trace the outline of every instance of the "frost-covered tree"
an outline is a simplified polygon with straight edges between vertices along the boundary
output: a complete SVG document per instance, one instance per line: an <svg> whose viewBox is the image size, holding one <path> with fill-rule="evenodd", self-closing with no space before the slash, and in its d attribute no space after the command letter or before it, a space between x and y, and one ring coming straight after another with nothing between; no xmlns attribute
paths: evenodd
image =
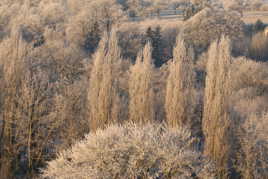
<svg viewBox="0 0 268 179"><path fill-rule="evenodd" d="M203 128L203 132L205 137L205 146L204 151L205 155L209 156L215 161L217 165L218 175L221 177L226 177L229 173L231 149L232 145L231 131L230 128L232 124L232 117L230 113L229 107L229 98L231 94L232 90L230 82L230 67L232 60L230 49L230 40L224 37L218 42L214 42L211 46L209 50L209 55L207 63L207 71L205 91L204 106L204 112L202 124Z"/></svg>
<svg viewBox="0 0 268 179"><path fill-rule="evenodd" d="M154 119L155 112L154 109L154 99L153 84L153 80L154 68L152 60L152 52L151 45L149 42L139 54L136 60L136 63L132 66L130 70L129 87L129 95L130 99L129 106L129 117L131 121L139 123L144 123L155 120Z"/></svg>
<svg viewBox="0 0 268 179"><path fill-rule="evenodd" d="M2 74L1 79L0 120L0 173L2 178L12 178L19 174L22 176L32 177L38 168L43 165L45 160L53 155L53 151L56 147L52 145L55 140L55 133L62 121L56 119L54 101L55 90L56 86L50 81L48 73L44 69L36 57L34 49L24 41L18 27L14 27L11 36L0 43L1 57L0 55L1 71Z"/></svg>
<svg viewBox="0 0 268 179"><path fill-rule="evenodd" d="M196 105L196 96L194 87L195 83L194 61L194 57L193 50L191 47L187 49L185 42L181 38L180 35L177 39L177 43L173 53L174 53L172 61L170 61L168 65L169 69L169 75L167 81L166 99L165 106L167 118L167 122L170 126L177 127L181 127L192 128L195 120L194 116L194 112Z"/></svg>
<svg viewBox="0 0 268 179"><path fill-rule="evenodd" d="M115 123L119 122L120 102L119 95L118 76L121 60L120 50L118 46L117 36L115 31L113 31L110 36L106 35L104 36L97 51L94 56L94 63L93 68L90 74L90 78L88 95L89 107L89 123L90 129L94 131L99 128L105 128L108 124Z"/></svg>

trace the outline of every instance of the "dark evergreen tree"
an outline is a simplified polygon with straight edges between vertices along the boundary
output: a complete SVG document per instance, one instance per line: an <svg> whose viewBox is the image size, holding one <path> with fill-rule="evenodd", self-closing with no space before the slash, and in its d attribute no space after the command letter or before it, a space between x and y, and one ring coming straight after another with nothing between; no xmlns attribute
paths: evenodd
<svg viewBox="0 0 268 179"><path fill-rule="evenodd" d="M189 4L189 8L188 6L184 11L184 16L183 14L184 21L187 20L193 16L201 10L198 6L195 6L191 4L190 6Z"/></svg>
<svg viewBox="0 0 268 179"><path fill-rule="evenodd" d="M144 46L148 41L152 42L153 36L153 31L151 27L148 27L147 31L146 29L146 37L144 42L143 43Z"/></svg>
<svg viewBox="0 0 268 179"><path fill-rule="evenodd" d="M33 47L36 48L41 46L45 43L45 39L43 35L38 36L36 39L35 39L33 43Z"/></svg>
<svg viewBox="0 0 268 179"><path fill-rule="evenodd" d="M84 44L83 42L83 47L86 52L90 54L93 54L98 46L98 44L101 38L101 33L98 22L95 22L89 29L87 35L86 33Z"/></svg>
<svg viewBox="0 0 268 179"><path fill-rule="evenodd" d="M163 58L164 60L163 53L163 45L162 41L161 30L160 26L159 26L154 29L153 31L151 27L148 27L148 29L146 31L145 37L142 43L144 45L148 42L150 42L152 45L152 56L154 63L154 65L157 67L159 67L164 63Z"/></svg>
<svg viewBox="0 0 268 179"><path fill-rule="evenodd" d="M253 32L256 33L264 30L266 26L259 18L253 26Z"/></svg>
<svg viewBox="0 0 268 179"><path fill-rule="evenodd" d="M154 63L156 67L160 67L163 63L163 54L162 50L163 50L162 46L162 42L161 29L159 25L158 28L157 26L154 32L153 30L152 48L153 46L152 58L154 59Z"/></svg>

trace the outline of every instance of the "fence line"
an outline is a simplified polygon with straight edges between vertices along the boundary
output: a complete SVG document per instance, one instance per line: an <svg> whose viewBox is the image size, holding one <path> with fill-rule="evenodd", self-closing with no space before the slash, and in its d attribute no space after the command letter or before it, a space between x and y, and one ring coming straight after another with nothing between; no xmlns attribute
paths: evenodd
<svg viewBox="0 0 268 179"><path fill-rule="evenodd" d="M149 14L145 17L135 16L137 17L130 17L128 18L132 21L142 21L148 19L157 19L155 18L162 19L183 19L183 11L181 10L160 10L160 11L152 13L147 13Z"/></svg>
<svg viewBox="0 0 268 179"><path fill-rule="evenodd" d="M142 17L138 16L134 17L130 17L128 18L132 21L142 21L148 19L157 19L155 18L162 19L178 19L182 20L183 18L183 14L184 14L183 10L161 10L157 13L155 12L147 15L146 17ZM244 12L243 15L245 17L265 17L267 16L268 18L268 11L262 11L258 12Z"/></svg>

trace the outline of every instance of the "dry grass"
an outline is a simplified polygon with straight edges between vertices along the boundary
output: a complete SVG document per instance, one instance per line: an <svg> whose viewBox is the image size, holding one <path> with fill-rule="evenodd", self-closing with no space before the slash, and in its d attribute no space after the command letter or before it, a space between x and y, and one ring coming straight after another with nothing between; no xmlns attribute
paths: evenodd
<svg viewBox="0 0 268 179"><path fill-rule="evenodd" d="M246 24L253 24L257 22L259 20L261 20L263 23L268 24L268 15L267 17L265 16L260 16L262 17L258 16L255 16L251 17L244 17L243 20Z"/></svg>
<svg viewBox="0 0 268 179"><path fill-rule="evenodd" d="M141 32L145 32L148 27L150 27L154 28L158 26L160 26L162 29L164 31L168 29L174 29L181 28L182 23L183 22L177 19L166 20L166 19L146 19L146 20L138 22L125 22L120 25L120 31L126 31L130 28L136 28Z"/></svg>
<svg viewBox="0 0 268 179"><path fill-rule="evenodd" d="M254 24L259 18L262 22L267 23L268 23L268 12L266 11L246 11L248 12L244 12L243 21L247 24Z"/></svg>

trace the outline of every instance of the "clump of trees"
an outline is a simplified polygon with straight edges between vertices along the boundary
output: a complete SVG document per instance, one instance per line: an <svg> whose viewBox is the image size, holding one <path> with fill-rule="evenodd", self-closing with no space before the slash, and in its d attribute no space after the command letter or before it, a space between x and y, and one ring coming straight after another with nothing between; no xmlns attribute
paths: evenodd
<svg viewBox="0 0 268 179"><path fill-rule="evenodd" d="M260 147L258 144L252 146L260 157L257 161L248 153L249 149L244 140L253 140L244 137L248 135L246 130L250 130L252 126L247 128L243 125L250 125L242 121L251 120L239 113L236 108L231 102L234 95L237 84L232 83L232 71L234 67L233 61L234 59L231 54L231 43L229 39L224 37L212 44L208 53L206 84L204 89L203 109L203 113L195 113L197 101L195 82L195 75L193 52L190 47L187 51L186 45L179 35L176 48L174 48L174 55L173 59L169 64L169 77L167 78L165 104L166 113L165 120L169 126L178 129L183 128L188 129L191 133L193 142L192 147L198 150L203 151L204 155L211 159L215 162L215 175L221 178L239 176L244 176L245 172L249 172L253 176L265 176L267 172L265 168L267 163L263 151L267 146L263 142ZM139 125L147 124L156 121L155 114L154 90L152 85L154 80L153 76L157 69L153 69L151 54L151 47L148 43L138 57L135 64L130 68L129 85L129 96L125 99L129 100L129 119ZM261 162L258 168L248 164L242 165L238 164L242 159L241 155L247 156L247 162ZM106 118L107 122L97 125L93 130L109 126L109 124L114 122L113 118ZM45 171L47 176L53 176L57 176L57 170L52 166L56 165L51 162L52 168L51 175L49 170ZM198 130L202 130L204 137L203 147L197 146L199 143L197 138L202 138ZM107 101L105 96L99 96L99 101ZM112 112L113 107L108 108L104 108ZM92 169L98 167L93 164ZM71 172L77 175L82 173ZM113 174L108 172L104 175L108 175ZM263 134L266 129L261 129ZM111 85L108 89L114 89ZM141 163L137 166L144 166ZM116 175L120 175L116 170ZM130 157L131 153L126 155ZM258 136L258 133L253 134ZM122 94L118 91L117 93Z"/></svg>
<svg viewBox="0 0 268 179"><path fill-rule="evenodd" d="M262 31L259 32L252 36L251 42L249 46L249 57L258 61L268 61L267 48L268 50L268 40L266 34Z"/></svg>
<svg viewBox="0 0 268 179"><path fill-rule="evenodd" d="M0 172L3 178L11 178L15 175L26 175L31 176L39 167L43 166L45 160L52 156L55 148L53 143L56 138L55 133L62 123L63 121L55 119L56 115L55 107L53 104L56 87L50 80L48 75L44 70L41 64L30 56L34 53L27 43L23 41L22 36L16 31L12 31L12 38L6 40L1 43L1 71L2 75L1 80L1 141L0 154L1 158L0 162L1 168Z"/></svg>

